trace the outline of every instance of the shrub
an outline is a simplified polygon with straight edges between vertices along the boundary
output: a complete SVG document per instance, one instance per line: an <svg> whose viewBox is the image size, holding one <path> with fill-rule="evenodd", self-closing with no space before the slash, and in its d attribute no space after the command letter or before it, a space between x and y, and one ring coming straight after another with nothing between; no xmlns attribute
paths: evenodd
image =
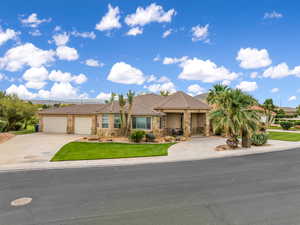
<svg viewBox="0 0 300 225"><path fill-rule="evenodd" d="M280 121L280 126L281 126L283 130L289 130L292 126L293 128L293 123L289 121L282 121L281 123Z"/></svg>
<svg viewBox="0 0 300 225"><path fill-rule="evenodd" d="M7 124L7 122L5 121L0 120L0 132L4 132L6 128Z"/></svg>
<svg viewBox="0 0 300 225"><path fill-rule="evenodd" d="M154 134L152 133L147 133L146 136L146 141L149 142L153 142L155 139L156 138Z"/></svg>
<svg viewBox="0 0 300 225"><path fill-rule="evenodd" d="M259 146L266 144L268 139L268 135L265 133L256 133L252 135L251 140L252 145Z"/></svg>
<svg viewBox="0 0 300 225"><path fill-rule="evenodd" d="M130 136L130 139L133 141L138 143L139 142L143 139L145 135L145 131L141 130L135 130L137 131L133 131Z"/></svg>

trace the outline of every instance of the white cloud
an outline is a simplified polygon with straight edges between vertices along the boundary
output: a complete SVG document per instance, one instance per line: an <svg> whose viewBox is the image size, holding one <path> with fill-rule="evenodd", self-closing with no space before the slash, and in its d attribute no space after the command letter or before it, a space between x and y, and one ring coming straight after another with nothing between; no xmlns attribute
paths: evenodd
<svg viewBox="0 0 300 225"><path fill-rule="evenodd" d="M164 76L160 77L160 78L156 80L156 82L161 83L171 82L169 81L171 80L167 77L165 76Z"/></svg>
<svg viewBox="0 0 300 225"><path fill-rule="evenodd" d="M61 46L66 45L69 40L69 36L68 34L64 32L65 33L53 35L53 40L54 38L55 43L57 46Z"/></svg>
<svg viewBox="0 0 300 225"><path fill-rule="evenodd" d="M50 97L53 98L62 99L66 99L77 98L78 96L77 89L73 87L70 83L66 82L61 82L59 83L54 83L50 91Z"/></svg>
<svg viewBox="0 0 300 225"><path fill-rule="evenodd" d="M16 94L19 98L24 99L32 99L36 97L36 94L31 93L33 92L28 91L28 89L23 85L15 86L17 85L13 84L8 88L6 89L6 93L9 94Z"/></svg>
<svg viewBox="0 0 300 225"><path fill-rule="evenodd" d="M169 36L169 34L170 36L173 31L172 29L169 29L167 30L163 33L162 38L165 38Z"/></svg>
<svg viewBox="0 0 300 225"><path fill-rule="evenodd" d="M192 84L194 85L190 85L187 89L189 94L193 96L196 95L202 94L203 93L205 89L199 85L197 84Z"/></svg>
<svg viewBox="0 0 300 225"><path fill-rule="evenodd" d="M34 68L27 69L23 75L23 79L27 81L26 85L24 85L28 88L39 89L43 88L46 84L45 80L49 79L48 78L48 72L46 68L45 67L41 67L37 68L33 67Z"/></svg>
<svg viewBox="0 0 300 225"><path fill-rule="evenodd" d="M182 69L182 71L179 75L178 78L188 80L199 80L208 83L212 83L217 81L228 80L230 81L235 79L239 76L238 75L237 73L231 72L229 70L222 66L218 67L215 63L209 60L204 60L206 61L196 58L192 58L194 59L189 59L183 62L179 65Z"/></svg>
<svg viewBox="0 0 300 225"><path fill-rule="evenodd" d="M241 89L243 91L250 92L255 91L258 87L256 82L242 81L241 83L236 86L236 88Z"/></svg>
<svg viewBox="0 0 300 225"><path fill-rule="evenodd" d="M85 62L86 65L92 67L103 67L104 65L104 64L98 61L99 60L91 59L87 59Z"/></svg>
<svg viewBox="0 0 300 225"><path fill-rule="evenodd" d="M73 48L66 46L59 46L56 50L56 55L57 55L59 59L64 60L70 61L77 60L79 57L77 50L74 48Z"/></svg>
<svg viewBox="0 0 300 225"><path fill-rule="evenodd" d="M32 14L27 17L29 18L21 19L21 23L26 26L28 26L34 28L38 27L39 25L43 23L50 22L51 20L51 18L47 19L38 19L38 17L36 13L32 13Z"/></svg>
<svg viewBox="0 0 300 225"><path fill-rule="evenodd" d="M45 99L49 99L50 97L50 92L46 90L39 90L38 94L37 94L39 98Z"/></svg>
<svg viewBox="0 0 300 225"><path fill-rule="evenodd" d="M294 101L298 98L296 96L293 96L289 97L288 101Z"/></svg>
<svg viewBox="0 0 300 225"><path fill-rule="evenodd" d="M35 89L40 89L44 87L47 83L42 81L29 81L24 85L28 88Z"/></svg>
<svg viewBox="0 0 300 225"><path fill-rule="evenodd" d="M279 92L279 88L272 88L270 92L272 93L276 93Z"/></svg>
<svg viewBox="0 0 300 225"><path fill-rule="evenodd" d="M241 48L238 53L236 60L240 61L240 67L246 69L253 69L265 67L271 64L273 62L272 61L269 57L268 51L265 49L257 50L259 49L253 48Z"/></svg>
<svg viewBox="0 0 300 225"><path fill-rule="evenodd" d="M109 80L113 82L125 84L139 84L139 85L144 83L145 79L144 75L142 71L124 62L118 62L113 65L107 78Z"/></svg>
<svg viewBox="0 0 300 225"><path fill-rule="evenodd" d="M57 32L62 30L61 26L55 26L54 30L52 31Z"/></svg>
<svg viewBox="0 0 300 225"><path fill-rule="evenodd" d="M258 72L252 72L250 75L251 78L254 79L258 77Z"/></svg>
<svg viewBox="0 0 300 225"><path fill-rule="evenodd" d="M97 96L96 98L102 100L102 101L109 100L111 96L111 93L100 92Z"/></svg>
<svg viewBox="0 0 300 225"><path fill-rule="evenodd" d="M103 31L120 28L121 26L120 21L119 23L120 17L119 7L117 7L113 8L109 3L108 7L108 11L104 17L102 17L101 21L97 24L96 25L95 29L98 30Z"/></svg>
<svg viewBox="0 0 300 225"><path fill-rule="evenodd" d="M63 72L59 70L52 70L50 74L49 75L49 80L57 82L70 82L72 79L72 74L68 72Z"/></svg>
<svg viewBox="0 0 300 225"><path fill-rule="evenodd" d="M73 81L77 84L81 84L87 81L87 79L86 75L82 74L80 74L76 76L73 76L72 81Z"/></svg>
<svg viewBox="0 0 300 225"><path fill-rule="evenodd" d="M165 83L153 84L148 86L144 86L144 88L148 89L151 92L158 93L156 92L164 91L168 91L172 93L176 92L176 90L175 86L173 82L170 81Z"/></svg>
<svg viewBox="0 0 300 225"><path fill-rule="evenodd" d="M32 31L27 32L31 35L34 36L41 36L42 34L40 30L38 29L36 29Z"/></svg>
<svg viewBox="0 0 300 225"><path fill-rule="evenodd" d="M224 80L220 83L223 85L229 86L231 83L232 82L228 80Z"/></svg>
<svg viewBox="0 0 300 225"><path fill-rule="evenodd" d="M275 11L271 12L266 12L264 15L264 19L278 19L283 17L283 14L279 13Z"/></svg>
<svg viewBox="0 0 300 225"><path fill-rule="evenodd" d="M283 62L275 66L272 66L268 68L264 71L262 76L266 78L271 78L273 79L282 78L290 75L294 72L290 70L287 64ZM297 71L296 67L295 68Z"/></svg>
<svg viewBox="0 0 300 225"><path fill-rule="evenodd" d="M67 72L63 72L59 70L52 70L49 75L49 80L56 82L62 82L67 83L72 81L76 83L77 84L81 84L87 81L87 78L85 74L73 75L71 73Z"/></svg>
<svg viewBox="0 0 300 225"><path fill-rule="evenodd" d="M0 73L0 81L5 79L6 76L4 74Z"/></svg>
<svg viewBox="0 0 300 225"><path fill-rule="evenodd" d="M152 22L156 22L160 23L167 22L171 22L172 18L176 13L175 9L171 9L166 12L164 11L163 7L154 3L152 3L152 4L146 7L147 8L139 7L137 8L135 13L133 14L127 15L125 19L125 23L130 26L143 26Z"/></svg>
<svg viewBox="0 0 300 225"><path fill-rule="evenodd" d="M132 28L125 34L129 36L134 36L139 35L143 33L143 28L135 27Z"/></svg>
<svg viewBox="0 0 300 225"><path fill-rule="evenodd" d="M27 43L10 49L5 53L4 57L0 58L0 68L2 68L12 72L18 71L18 70L22 69L25 65L33 67L41 67L42 65L46 65L51 62L54 61L54 55L55 55L54 51L50 50L43 50L36 47L31 43Z"/></svg>
<svg viewBox="0 0 300 225"><path fill-rule="evenodd" d="M209 24L204 25L206 26L201 26L199 25L192 27L191 32L192 30L192 41L194 42L198 41L202 41L206 43L210 42L209 41L208 37L209 33L208 28L209 28Z"/></svg>
<svg viewBox="0 0 300 225"><path fill-rule="evenodd" d="M147 82L149 82L147 83L154 82L157 80L157 77L153 75L151 75L147 78Z"/></svg>
<svg viewBox="0 0 300 225"><path fill-rule="evenodd" d="M154 59L152 60L156 62L161 60L160 56L158 55L157 55L153 58Z"/></svg>
<svg viewBox="0 0 300 225"><path fill-rule="evenodd" d="M182 56L184 57L179 58L165 57L163 61L163 64L167 65L170 64L174 64L183 62L189 59L188 58L187 56Z"/></svg>
<svg viewBox="0 0 300 225"><path fill-rule="evenodd" d="M76 37L87 38L94 40L96 38L96 34L93 32L84 32L72 31L71 34L72 35Z"/></svg>
<svg viewBox="0 0 300 225"><path fill-rule="evenodd" d="M15 40L20 33L15 31L12 29L6 29L5 31L1 29L1 26L0 28L0 46L2 45L9 40Z"/></svg>

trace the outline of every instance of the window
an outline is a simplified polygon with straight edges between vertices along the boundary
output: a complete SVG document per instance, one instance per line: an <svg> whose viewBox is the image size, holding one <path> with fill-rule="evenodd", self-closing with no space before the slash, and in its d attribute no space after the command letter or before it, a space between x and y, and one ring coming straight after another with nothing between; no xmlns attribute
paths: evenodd
<svg viewBox="0 0 300 225"><path fill-rule="evenodd" d="M109 115L107 114L103 114L102 117L102 128L109 128Z"/></svg>
<svg viewBox="0 0 300 225"><path fill-rule="evenodd" d="M165 122L163 117L160 117L159 120L159 128L162 129L164 128L164 122Z"/></svg>
<svg viewBox="0 0 300 225"><path fill-rule="evenodd" d="M114 128L121 128L121 119L120 114L115 114L114 117Z"/></svg>
<svg viewBox="0 0 300 225"><path fill-rule="evenodd" d="M146 129L150 130L151 128L151 117L133 117L132 120L132 128L135 129Z"/></svg>

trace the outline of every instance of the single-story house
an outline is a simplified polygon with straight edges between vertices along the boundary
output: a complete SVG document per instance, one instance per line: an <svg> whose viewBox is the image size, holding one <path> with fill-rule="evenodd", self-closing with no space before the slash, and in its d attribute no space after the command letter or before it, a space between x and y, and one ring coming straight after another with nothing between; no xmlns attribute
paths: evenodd
<svg viewBox="0 0 300 225"><path fill-rule="evenodd" d="M157 136L170 135L174 134L187 136L196 135L202 135L209 136L210 126L209 124L208 113L211 107L205 103L192 97L183 92L179 91L171 95L164 96L153 94L147 94L135 96L133 101L132 114L132 122L131 126L132 130L138 129L153 133ZM96 134L100 136L118 136L121 130L120 108L118 101L106 104L86 104L74 105L58 108L52 108L43 110L39 112L40 124L40 130L43 132L81 134L87 135L90 134ZM127 105L125 109L127 112Z"/></svg>
<svg viewBox="0 0 300 225"><path fill-rule="evenodd" d="M286 115L293 115L297 114L297 108L287 107L278 107L278 110L281 110L279 109L283 110Z"/></svg>

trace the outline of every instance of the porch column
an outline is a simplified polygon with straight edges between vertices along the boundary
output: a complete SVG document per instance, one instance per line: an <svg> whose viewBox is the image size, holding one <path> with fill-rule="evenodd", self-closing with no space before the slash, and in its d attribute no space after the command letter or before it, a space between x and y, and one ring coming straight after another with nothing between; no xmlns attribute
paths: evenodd
<svg viewBox="0 0 300 225"><path fill-rule="evenodd" d="M74 134L74 127L75 119L74 115L68 115L67 118L67 133L70 134Z"/></svg>
<svg viewBox="0 0 300 225"><path fill-rule="evenodd" d="M94 136L97 132L97 129L96 131L97 128L96 129L97 126L97 117L98 116L94 115L92 117L92 123L91 132Z"/></svg>
<svg viewBox="0 0 300 225"><path fill-rule="evenodd" d="M185 110L184 112L183 121L183 132L185 137L189 137L191 134L191 113L189 111Z"/></svg>
<svg viewBox="0 0 300 225"><path fill-rule="evenodd" d="M204 135L206 136L210 136L210 123L208 115L208 111L206 114L205 112L205 128Z"/></svg>

